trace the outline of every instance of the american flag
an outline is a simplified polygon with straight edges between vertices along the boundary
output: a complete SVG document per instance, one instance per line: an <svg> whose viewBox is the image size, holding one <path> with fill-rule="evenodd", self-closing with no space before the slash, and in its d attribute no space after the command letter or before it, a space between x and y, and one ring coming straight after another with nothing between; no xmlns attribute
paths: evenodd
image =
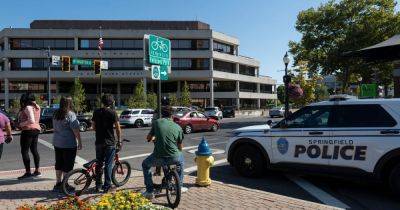
<svg viewBox="0 0 400 210"><path fill-rule="evenodd" d="M100 37L98 43L98 49L101 50L102 50L104 43L102 37Z"/></svg>

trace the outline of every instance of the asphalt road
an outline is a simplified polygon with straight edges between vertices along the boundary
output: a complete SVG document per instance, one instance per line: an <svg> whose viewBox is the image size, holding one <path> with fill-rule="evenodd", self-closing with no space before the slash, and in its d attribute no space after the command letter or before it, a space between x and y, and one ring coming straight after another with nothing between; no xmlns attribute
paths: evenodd
<svg viewBox="0 0 400 210"><path fill-rule="evenodd" d="M367 181L359 181L351 179L325 177L317 175L303 175L300 177L281 172L273 171L268 171L263 177L256 179L248 179L239 176L234 169L225 162L226 154L222 153L225 149L226 143L232 130L240 127L265 123L269 119L260 118L223 119L221 122L221 129L216 132L202 132L185 135L184 144L185 169L191 174L195 175L195 171L191 170L195 166L193 150L197 147L203 137L207 140L213 151L219 153L212 155L220 164L212 168L211 173L212 179L249 188L256 189L320 203L335 205L341 207L347 207L353 209L400 209L400 200L397 198L384 186ZM125 142L123 149L120 153L120 157L127 160L131 164L134 169L141 170L141 163L146 156L153 151L153 144L144 140L150 128L147 127L143 128L135 128L123 129L123 137L130 140L130 142ZM9 145L5 145L2 158L0 161L0 172L19 169L23 168L20 152L19 143L19 136L16 135L13 142ZM50 133L40 135L41 142L39 145L39 150L41 157L41 166L50 166L54 165L54 151L50 149L52 134ZM94 132L91 131L82 133L83 149L77 153L81 161L89 161L95 157L94 142Z"/></svg>

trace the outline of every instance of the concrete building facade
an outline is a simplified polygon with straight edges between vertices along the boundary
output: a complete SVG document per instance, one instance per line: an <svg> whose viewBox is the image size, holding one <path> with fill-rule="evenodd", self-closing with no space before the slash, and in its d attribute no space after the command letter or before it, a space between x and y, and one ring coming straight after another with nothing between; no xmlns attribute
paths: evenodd
<svg viewBox="0 0 400 210"><path fill-rule="evenodd" d="M31 23L30 28L6 28L0 31L0 80L1 84L0 103L8 108L11 100L19 99L20 94L28 91L46 97L47 93L47 55L45 50L50 47L52 55L69 56L73 58L90 59L99 59L98 40L100 36L100 27L104 45L101 55L103 60L109 61L109 70L103 70L103 93L113 93L119 106L124 105L134 90L135 86L139 80L143 80L146 92L157 92L157 82L152 80L149 71L143 70L143 34L154 34L171 39L172 59L170 80L163 82L162 89L163 96L167 97L171 94L177 94L178 99L185 80L190 88L193 105L204 106L232 105L242 109L255 109L264 107L269 99L277 99L276 92L276 80L259 74L259 61L239 55L239 39L212 30L208 24L197 21L90 21L68 20L59 21L47 20L36 20ZM83 66L73 66L71 72L62 72L60 66L51 66L51 90L53 98L58 95L68 94L72 86L74 78L79 77L85 89L89 104L93 105L99 90L99 79L91 68Z"/></svg>

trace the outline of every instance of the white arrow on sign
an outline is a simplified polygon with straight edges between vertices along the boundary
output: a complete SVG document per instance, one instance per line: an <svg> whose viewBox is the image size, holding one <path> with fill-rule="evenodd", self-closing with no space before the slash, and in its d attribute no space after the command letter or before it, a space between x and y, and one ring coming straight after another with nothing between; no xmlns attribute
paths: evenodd
<svg viewBox="0 0 400 210"><path fill-rule="evenodd" d="M165 76L167 75L167 72L163 71L160 73Z"/></svg>

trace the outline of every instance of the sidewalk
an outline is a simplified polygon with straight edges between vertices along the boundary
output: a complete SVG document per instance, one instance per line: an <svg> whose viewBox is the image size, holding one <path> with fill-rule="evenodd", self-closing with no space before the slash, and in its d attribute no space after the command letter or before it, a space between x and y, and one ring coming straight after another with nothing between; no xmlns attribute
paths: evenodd
<svg viewBox="0 0 400 210"><path fill-rule="evenodd" d="M337 209L337 208L297 199L266 192L237 186L214 181L210 187L197 187L194 185L195 177L191 176L186 176L184 181L189 191L183 194L181 202L178 209L283 209ZM19 206L26 203L28 204L52 202L62 198L62 194L50 192L55 182L54 178L55 174L52 168L48 168L42 171L43 176L39 178L24 181L20 181L15 178L20 174L12 173L2 173L0 181L0 203L1 209L14 209ZM144 188L143 179L141 171L133 171L131 180L125 186L119 189L131 189L135 191L142 191ZM153 200L154 204L166 205L167 201L164 195ZM158 177L155 177L155 182L162 179ZM92 194L85 195L85 197L97 195Z"/></svg>

